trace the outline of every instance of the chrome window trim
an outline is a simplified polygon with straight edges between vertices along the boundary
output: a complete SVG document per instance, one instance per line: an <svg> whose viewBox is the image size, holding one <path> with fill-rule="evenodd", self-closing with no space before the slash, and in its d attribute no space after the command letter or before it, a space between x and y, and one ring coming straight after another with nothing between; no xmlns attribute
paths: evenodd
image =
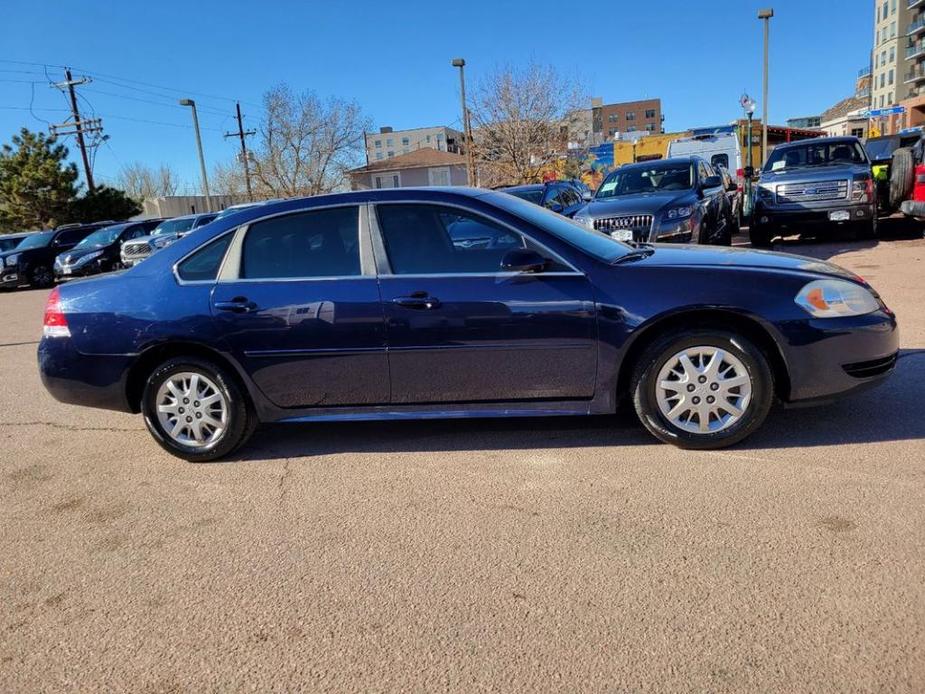
<svg viewBox="0 0 925 694"><path fill-rule="evenodd" d="M350 202L306 207L270 214L251 220L238 228L226 255L215 282L225 284L233 282L251 283L258 282L264 283L293 282L370 279L375 279L376 271L368 226L368 213L364 210L369 204L362 202ZM357 207L358 252L360 263L360 274L350 275L268 278L240 278L240 268L243 250L243 243L247 233L252 225L274 218L330 209Z"/></svg>
<svg viewBox="0 0 925 694"><path fill-rule="evenodd" d="M402 200L392 200L369 203L371 224L375 223L375 232L374 238L379 241L373 245L377 253L377 263L381 262L378 253L382 254L383 265L387 272L380 272L379 277L463 277L472 276L493 277L501 275L528 276L585 275L571 263L534 238L526 234L508 223L492 218L488 218L491 223L505 228L522 237L526 238L540 248L554 260L571 269L573 272L507 273L502 272L476 273L432 273L410 274L392 274L391 268L376 210L380 205L413 204L455 208L479 217L487 217L482 213L456 203L410 198Z"/></svg>
<svg viewBox="0 0 925 694"><path fill-rule="evenodd" d="M218 235L212 238L193 249L175 262L172 267L172 272L176 281L180 286L193 285L211 285L215 284L223 269L225 261L231 246L226 250L219 267L216 278L207 280L184 280L180 277L178 269L180 264L188 258L211 244L228 235L237 233L240 227L236 227ZM154 253L150 253L145 259L149 258Z"/></svg>
<svg viewBox="0 0 925 694"><path fill-rule="evenodd" d="M410 278L465 278L469 277L480 278L484 278L488 277L495 278L534 277L585 277L584 273L578 272L557 271L537 273L509 271L500 271L495 273L488 272L482 273L431 273L409 274L380 274L379 279Z"/></svg>

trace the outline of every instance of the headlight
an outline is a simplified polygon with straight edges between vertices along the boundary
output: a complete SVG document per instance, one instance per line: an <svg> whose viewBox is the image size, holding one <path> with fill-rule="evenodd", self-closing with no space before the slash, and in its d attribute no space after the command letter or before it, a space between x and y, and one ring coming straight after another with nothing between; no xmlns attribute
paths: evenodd
<svg viewBox="0 0 925 694"><path fill-rule="evenodd" d="M585 216L580 216L576 215L573 219L575 222L589 229L594 229L594 221L591 217Z"/></svg>
<svg viewBox="0 0 925 694"><path fill-rule="evenodd" d="M14 266L18 264L18 254L14 254L7 257L5 261L6 266L10 267Z"/></svg>
<svg viewBox="0 0 925 694"><path fill-rule="evenodd" d="M90 262L95 259L99 257L103 254L103 250L100 251L92 252L76 260L73 264L75 266L80 266Z"/></svg>
<svg viewBox="0 0 925 694"><path fill-rule="evenodd" d="M166 247L172 243L174 239L169 237L155 239L151 242L153 246L158 249L162 249Z"/></svg>
<svg viewBox="0 0 925 694"><path fill-rule="evenodd" d="M862 286L846 281L833 279L812 281L804 286L795 298L795 302L811 315L817 318L828 318L863 315L875 311L879 308L879 303L872 293Z"/></svg>
<svg viewBox="0 0 925 694"><path fill-rule="evenodd" d="M680 206L667 211L666 218L670 220L679 219L683 219L691 216L693 212L693 206Z"/></svg>

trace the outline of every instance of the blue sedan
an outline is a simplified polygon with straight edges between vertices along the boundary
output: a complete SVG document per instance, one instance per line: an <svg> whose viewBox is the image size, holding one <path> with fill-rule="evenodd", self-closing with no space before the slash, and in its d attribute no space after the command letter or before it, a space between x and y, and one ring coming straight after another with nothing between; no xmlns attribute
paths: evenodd
<svg viewBox="0 0 925 694"><path fill-rule="evenodd" d="M631 402L644 426L657 438L687 448L715 448L738 443L761 425L773 403L824 401L877 383L893 370L899 343L895 317L865 280L830 263L789 255L703 246L627 245L511 195L479 189L377 189L278 202L231 214L186 237L126 273L66 284L50 293L38 356L44 386L62 402L141 413L155 440L172 454L196 462L227 456L245 442L260 422L611 414L623 402Z"/></svg>

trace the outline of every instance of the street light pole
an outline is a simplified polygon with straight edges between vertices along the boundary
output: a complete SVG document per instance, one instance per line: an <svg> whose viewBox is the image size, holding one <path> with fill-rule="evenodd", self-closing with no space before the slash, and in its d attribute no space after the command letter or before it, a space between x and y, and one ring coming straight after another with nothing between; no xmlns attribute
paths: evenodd
<svg viewBox="0 0 925 694"><path fill-rule="evenodd" d="M763 69L762 120L762 136L761 163L763 164L767 155L768 110L768 64L769 26L770 18L774 17L774 12L773 8L759 9L758 16L759 20L764 20L764 46Z"/></svg>
<svg viewBox="0 0 925 694"><path fill-rule="evenodd" d="M181 99L178 103L182 106L191 106L193 123L196 137L201 173L202 184L208 212L212 212L212 203L209 188L206 168L201 140L199 124L195 102L191 99Z"/></svg>
<svg viewBox="0 0 925 694"><path fill-rule="evenodd" d="M463 124L464 136L466 143L467 171L467 183L470 187L475 185L475 180L472 153L472 146L471 131L465 93L465 83L464 72L465 60L462 58L454 58L451 62L451 66L459 68L461 97L462 120Z"/></svg>

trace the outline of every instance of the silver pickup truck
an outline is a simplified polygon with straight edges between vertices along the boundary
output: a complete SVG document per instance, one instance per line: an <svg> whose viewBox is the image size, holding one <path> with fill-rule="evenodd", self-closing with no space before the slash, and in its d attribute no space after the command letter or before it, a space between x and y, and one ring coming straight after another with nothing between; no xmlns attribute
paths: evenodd
<svg viewBox="0 0 925 694"><path fill-rule="evenodd" d="M875 237L877 232L877 201L870 163L861 142L856 137L826 137L779 145L771 152L754 189L754 203L750 229L750 238L753 246L768 247L776 236L799 234L817 235L843 229L863 238Z"/></svg>

